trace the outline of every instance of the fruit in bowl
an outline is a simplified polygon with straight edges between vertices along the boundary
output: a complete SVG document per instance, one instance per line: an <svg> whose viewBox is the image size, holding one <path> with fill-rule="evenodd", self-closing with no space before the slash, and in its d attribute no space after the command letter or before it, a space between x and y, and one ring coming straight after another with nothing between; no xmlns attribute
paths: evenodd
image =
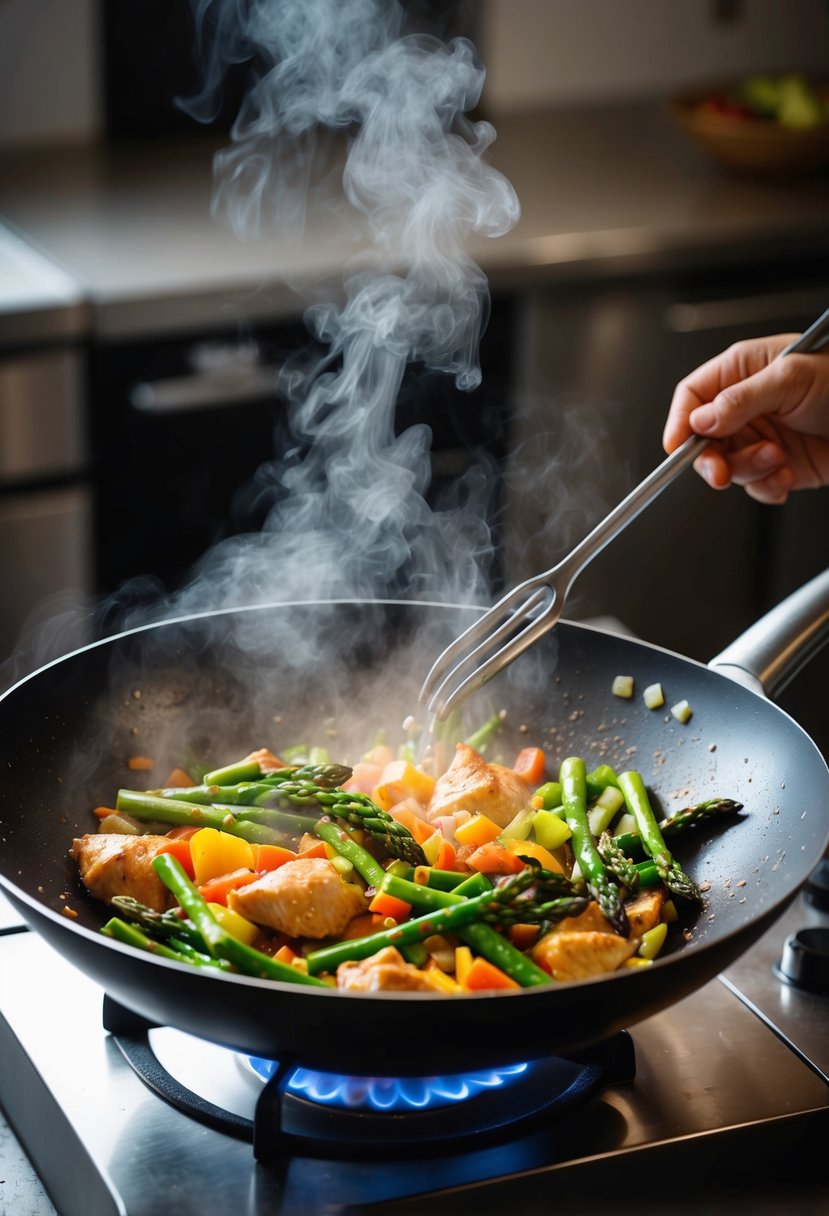
<svg viewBox="0 0 829 1216"><path fill-rule="evenodd" d="M726 85L698 89L674 100L672 110L675 119L696 144L716 160L732 168L755 172L774 173L811 170L829 162L829 87L812 82L800 72L777 76L756 74Z"/></svg>

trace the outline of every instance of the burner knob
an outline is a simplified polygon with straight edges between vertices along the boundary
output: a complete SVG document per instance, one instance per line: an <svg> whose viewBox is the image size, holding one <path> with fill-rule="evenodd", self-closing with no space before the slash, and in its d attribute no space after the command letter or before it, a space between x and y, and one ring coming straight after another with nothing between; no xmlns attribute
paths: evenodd
<svg viewBox="0 0 829 1216"><path fill-rule="evenodd" d="M817 927L803 928L789 936L784 944L782 956L775 970L779 977L788 983L816 994L829 995L829 928Z"/></svg>
<svg viewBox="0 0 829 1216"><path fill-rule="evenodd" d="M819 911L829 911L829 858L824 858L807 881L804 891L806 901Z"/></svg>

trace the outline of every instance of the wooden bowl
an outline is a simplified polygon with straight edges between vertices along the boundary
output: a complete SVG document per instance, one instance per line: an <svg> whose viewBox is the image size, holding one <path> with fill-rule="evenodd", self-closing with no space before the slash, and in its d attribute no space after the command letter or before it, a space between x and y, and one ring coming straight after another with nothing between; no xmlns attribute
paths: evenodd
<svg viewBox="0 0 829 1216"><path fill-rule="evenodd" d="M786 126L775 121L719 111L709 104L713 97L728 95L728 86L702 89L675 98L670 105L672 115L679 126L700 149L715 161L732 169L758 174L777 175L815 170L829 163L829 122L807 128Z"/></svg>

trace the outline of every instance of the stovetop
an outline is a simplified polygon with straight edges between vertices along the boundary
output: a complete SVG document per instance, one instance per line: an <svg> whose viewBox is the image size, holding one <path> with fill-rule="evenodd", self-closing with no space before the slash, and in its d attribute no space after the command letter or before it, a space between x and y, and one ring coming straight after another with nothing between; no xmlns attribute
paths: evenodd
<svg viewBox="0 0 829 1216"><path fill-rule="evenodd" d="M344 1160L295 1156L267 1168L254 1162L250 1143L203 1125L169 1105L141 1083L101 1024L102 991L29 931L0 935L0 1101L62 1216L156 1216L161 1210L186 1215L285 1213L294 1216L364 1212L374 1214L540 1212L657 1212L669 1204L672 1214L722 1210L806 1216L827 1209L825 1142L829 1128L829 999L782 984L772 971L788 935L807 925L826 925L828 920L800 898L761 942L721 978L631 1030L637 1065L634 1081L611 1086L574 1114L493 1147L471 1143L469 1150L397 1159L391 1150ZM210 1100L220 1099L228 1077L239 1077L239 1060L223 1048L210 1047L199 1082ZM188 1036L159 1031L160 1054L190 1082L194 1073ZM234 1083L231 1104L244 1109L246 1083Z"/></svg>

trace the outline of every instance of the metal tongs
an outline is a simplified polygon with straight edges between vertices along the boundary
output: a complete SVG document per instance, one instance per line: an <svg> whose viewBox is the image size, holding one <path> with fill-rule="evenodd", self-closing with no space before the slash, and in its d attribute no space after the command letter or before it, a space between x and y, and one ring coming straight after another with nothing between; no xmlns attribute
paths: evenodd
<svg viewBox="0 0 829 1216"><path fill-rule="evenodd" d="M576 578L592 559L693 462L711 440L692 435L636 487L556 566L521 583L508 593L443 651L430 670L420 691L420 700L435 718L442 721L472 692L483 686L555 626L561 616L567 595ZM816 351L829 342L829 312L829 308L806 330L777 356Z"/></svg>

